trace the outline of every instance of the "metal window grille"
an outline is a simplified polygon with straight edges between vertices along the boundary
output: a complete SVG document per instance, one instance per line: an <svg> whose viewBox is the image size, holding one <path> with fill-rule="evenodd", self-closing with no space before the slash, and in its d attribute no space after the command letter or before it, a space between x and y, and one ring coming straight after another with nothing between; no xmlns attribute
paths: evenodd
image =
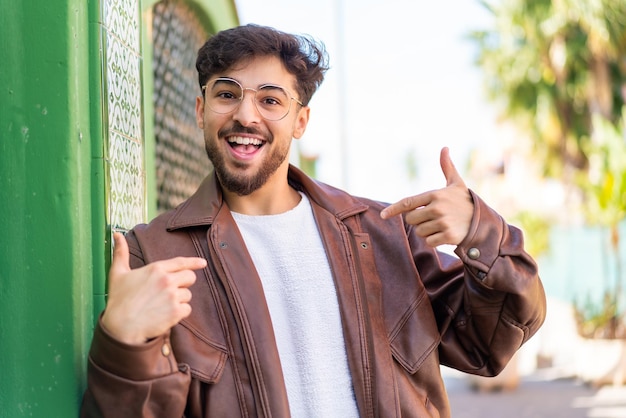
<svg viewBox="0 0 626 418"><path fill-rule="evenodd" d="M211 168L211 164L206 155L202 131L196 126L195 109L195 99L199 94L195 64L197 52L209 35L192 8L183 1L163 0L153 6L153 24L154 112L154 126L156 145L157 209L161 212L175 207L194 192Z"/></svg>

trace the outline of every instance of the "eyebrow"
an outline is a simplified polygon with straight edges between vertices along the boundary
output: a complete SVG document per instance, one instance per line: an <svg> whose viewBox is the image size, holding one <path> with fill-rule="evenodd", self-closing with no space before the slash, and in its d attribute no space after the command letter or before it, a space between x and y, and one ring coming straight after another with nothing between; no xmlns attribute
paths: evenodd
<svg viewBox="0 0 626 418"><path fill-rule="evenodd" d="M214 80L214 83L236 83L241 84L241 83L234 79L226 77L219 77Z"/></svg>
<svg viewBox="0 0 626 418"><path fill-rule="evenodd" d="M282 86L277 84L270 83L267 83L260 85L256 88L259 89L278 89L285 90L285 87Z"/></svg>
<svg viewBox="0 0 626 418"><path fill-rule="evenodd" d="M256 88L252 87L253 89L272 88L279 88L284 90L288 88L286 87L276 83L268 82L267 83L263 83L259 84ZM244 87L242 82L236 79L229 77L219 77L214 80L217 84L217 82L221 82L225 83L232 82L238 83L240 85L245 89L249 88L251 87Z"/></svg>

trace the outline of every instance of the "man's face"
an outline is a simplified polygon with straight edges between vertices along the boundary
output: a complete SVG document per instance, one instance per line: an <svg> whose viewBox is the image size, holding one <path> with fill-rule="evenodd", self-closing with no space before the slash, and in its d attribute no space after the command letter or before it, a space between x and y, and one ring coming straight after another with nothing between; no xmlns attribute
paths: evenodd
<svg viewBox="0 0 626 418"><path fill-rule="evenodd" d="M243 99L238 107L230 113L217 113L208 107L203 97L199 97L196 102L196 114L198 126L204 130L205 145L207 153L214 166L222 187L239 195L248 195L269 182L285 181L289 160L290 147L292 138L300 138L304 132L308 121L309 108L301 106L291 99L290 112L281 120L271 121L263 118L254 103L254 91L244 90ZM220 76L235 80L245 89L256 89L267 84L282 86L295 97L295 77L286 70L278 58L271 56L255 58L211 78L208 83Z"/></svg>

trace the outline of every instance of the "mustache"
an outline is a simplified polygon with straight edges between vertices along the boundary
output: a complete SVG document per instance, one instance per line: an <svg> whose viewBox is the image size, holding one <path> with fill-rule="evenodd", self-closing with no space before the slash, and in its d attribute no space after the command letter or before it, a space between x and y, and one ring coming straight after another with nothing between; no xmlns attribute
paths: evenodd
<svg viewBox="0 0 626 418"><path fill-rule="evenodd" d="M218 137L222 138L229 136L235 136L239 134L243 134L258 135L264 137L270 144L273 140L273 136L271 134L264 132L259 129L252 127L246 127L235 121L231 126L223 128L218 131Z"/></svg>

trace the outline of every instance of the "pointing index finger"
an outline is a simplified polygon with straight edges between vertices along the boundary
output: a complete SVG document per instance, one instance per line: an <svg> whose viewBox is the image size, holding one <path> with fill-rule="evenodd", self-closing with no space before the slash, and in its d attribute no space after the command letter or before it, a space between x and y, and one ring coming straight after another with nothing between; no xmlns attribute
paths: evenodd
<svg viewBox="0 0 626 418"><path fill-rule="evenodd" d="M404 198L399 201L395 203L390 205L386 208L381 211L380 215L382 219L388 219L399 214L405 213L420 207L425 206L429 203L429 200L427 194L422 194L418 195Z"/></svg>
<svg viewBox="0 0 626 418"><path fill-rule="evenodd" d="M207 262L204 258L196 257L176 257L170 259L164 260L160 263L163 263L162 267L166 270L170 272L175 272L185 270L196 270L204 268L207 264Z"/></svg>

